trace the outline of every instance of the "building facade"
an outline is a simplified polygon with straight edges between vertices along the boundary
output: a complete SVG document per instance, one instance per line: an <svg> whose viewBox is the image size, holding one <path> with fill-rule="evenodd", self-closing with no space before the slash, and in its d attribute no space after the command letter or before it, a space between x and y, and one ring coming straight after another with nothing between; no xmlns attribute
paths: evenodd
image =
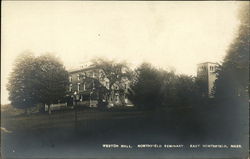
<svg viewBox="0 0 250 159"><path fill-rule="evenodd" d="M83 105L91 107L97 107L103 104L104 106L105 104L109 107L120 106L133 106L133 104L128 100L127 95L130 81L125 79L121 81L123 82L113 84L113 85L110 89L110 83L108 78L106 78L104 73L102 69L89 65L73 70L69 70L69 82L68 93L72 98L75 93L79 96L79 102L78 100L79 105Z"/></svg>
<svg viewBox="0 0 250 159"><path fill-rule="evenodd" d="M204 87L205 88L203 94L203 96L206 96L210 98L213 98L213 90L215 81L217 77L216 76L216 71L218 67L218 63L209 62L205 62L197 65L197 78L201 79L203 81Z"/></svg>

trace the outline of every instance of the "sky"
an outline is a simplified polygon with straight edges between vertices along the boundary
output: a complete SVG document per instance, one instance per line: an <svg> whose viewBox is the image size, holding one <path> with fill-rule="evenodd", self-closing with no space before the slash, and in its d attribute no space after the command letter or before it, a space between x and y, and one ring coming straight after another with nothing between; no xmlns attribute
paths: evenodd
<svg viewBox="0 0 250 159"><path fill-rule="evenodd" d="M6 88L8 77L12 69L15 58L21 53L28 51L33 52L36 56L46 53L51 53L60 58L67 69L74 68L96 57L102 57L119 61L127 61L133 68L143 62L149 62L158 68L169 69L173 69L178 73L196 76L196 64L203 62L221 62L229 46L237 32L239 21L237 18L237 12L240 2L230 1L218 2L214 1L198 2L181 2L173 1L165 2L161 1L155 2L142 1L142 2L125 1L121 2L113 1L96 1L92 2L70 1L2 1L1 64L1 104L9 103L8 98L8 92Z"/></svg>

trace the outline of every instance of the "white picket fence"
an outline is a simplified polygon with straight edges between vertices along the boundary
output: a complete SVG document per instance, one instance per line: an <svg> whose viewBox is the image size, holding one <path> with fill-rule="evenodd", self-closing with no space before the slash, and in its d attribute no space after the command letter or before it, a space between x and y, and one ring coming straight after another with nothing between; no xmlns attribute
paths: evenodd
<svg viewBox="0 0 250 159"><path fill-rule="evenodd" d="M65 109L67 107L67 103L60 103L56 104L51 104L50 108L51 110L52 111ZM47 113L48 109L48 105L45 105L45 110Z"/></svg>

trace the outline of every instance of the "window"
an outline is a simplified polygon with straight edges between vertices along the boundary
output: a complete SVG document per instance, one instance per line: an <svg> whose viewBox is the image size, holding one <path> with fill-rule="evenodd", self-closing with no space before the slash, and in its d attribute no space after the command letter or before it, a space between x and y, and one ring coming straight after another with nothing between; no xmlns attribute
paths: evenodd
<svg viewBox="0 0 250 159"><path fill-rule="evenodd" d="M80 74L78 74L77 77L78 80L80 80Z"/></svg>
<svg viewBox="0 0 250 159"><path fill-rule="evenodd" d="M99 78L102 78L102 72L103 71L99 70Z"/></svg>
<svg viewBox="0 0 250 159"><path fill-rule="evenodd" d="M69 86L69 90L71 93L72 89L72 84L70 84Z"/></svg>
<svg viewBox="0 0 250 159"><path fill-rule="evenodd" d="M106 81L106 87L110 88L109 87L109 81Z"/></svg>
<svg viewBox="0 0 250 159"><path fill-rule="evenodd" d="M95 75L95 72L92 72L92 76L94 79Z"/></svg>
<svg viewBox="0 0 250 159"><path fill-rule="evenodd" d="M77 86L77 90L80 91L80 83L78 83Z"/></svg>
<svg viewBox="0 0 250 159"><path fill-rule="evenodd" d="M214 67L212 66L210 66L210 71L214 71Z"/></svg>
<svg viewBox="0 0 250 159"><path fill-rule="evenodd" d="M69 82L72 82L72 76L69 76Z"/></svg>
<svg viewBox="0 0 250 159"><path fill-rule="evenodd" d="M119 100L119 95L114 96L116 97L115 100L117 103Z"/></svg>
<svg viewBox="0 0 250 159"><path fill-rule="evenodd" d="M125 103L127 104L128 103L128 99L126 95L125 96Z"/></svg>
<svg viewBox="0 0 250 159"><path fill-rule="evenodd" d="M93 79L92 84L92 88L94 91L95 87L95 84Z"/></svg>
<svg viewBox="0 0 250 159"><path fill-rule="evenodd" d="M86 88L86 83L84 83L83 85L83 89L85 92Z"/></svg>

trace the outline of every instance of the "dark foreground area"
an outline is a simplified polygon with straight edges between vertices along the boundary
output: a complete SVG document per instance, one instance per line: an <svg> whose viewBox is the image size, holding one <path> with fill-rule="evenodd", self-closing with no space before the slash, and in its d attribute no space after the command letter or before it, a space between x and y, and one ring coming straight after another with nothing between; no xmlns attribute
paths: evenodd
<svg viewBox="0 0 250 159"><path fill-rule="evenodd" d="M246 122L235 122L241 119L235 114L240 113L233 111L235 115L228 118L222 118L222 110L216 107L216 113L214 113L214 107L208 107L206 110L198 108L186 108L144 111L140 110L120 110L104 111L92 109L83 109L78 112L78 120L75 124L74 117L74 111L72 110L53 112L50 117L48 114L16 115L11 115L2 111L1 127L5 130L1 132L1 146L2 158L64 158L161 158L247 158L248 154L248 138ZM242 120L246 114L241 114ZM210 113L211 118L209 118L207 113Z"/></svg>

